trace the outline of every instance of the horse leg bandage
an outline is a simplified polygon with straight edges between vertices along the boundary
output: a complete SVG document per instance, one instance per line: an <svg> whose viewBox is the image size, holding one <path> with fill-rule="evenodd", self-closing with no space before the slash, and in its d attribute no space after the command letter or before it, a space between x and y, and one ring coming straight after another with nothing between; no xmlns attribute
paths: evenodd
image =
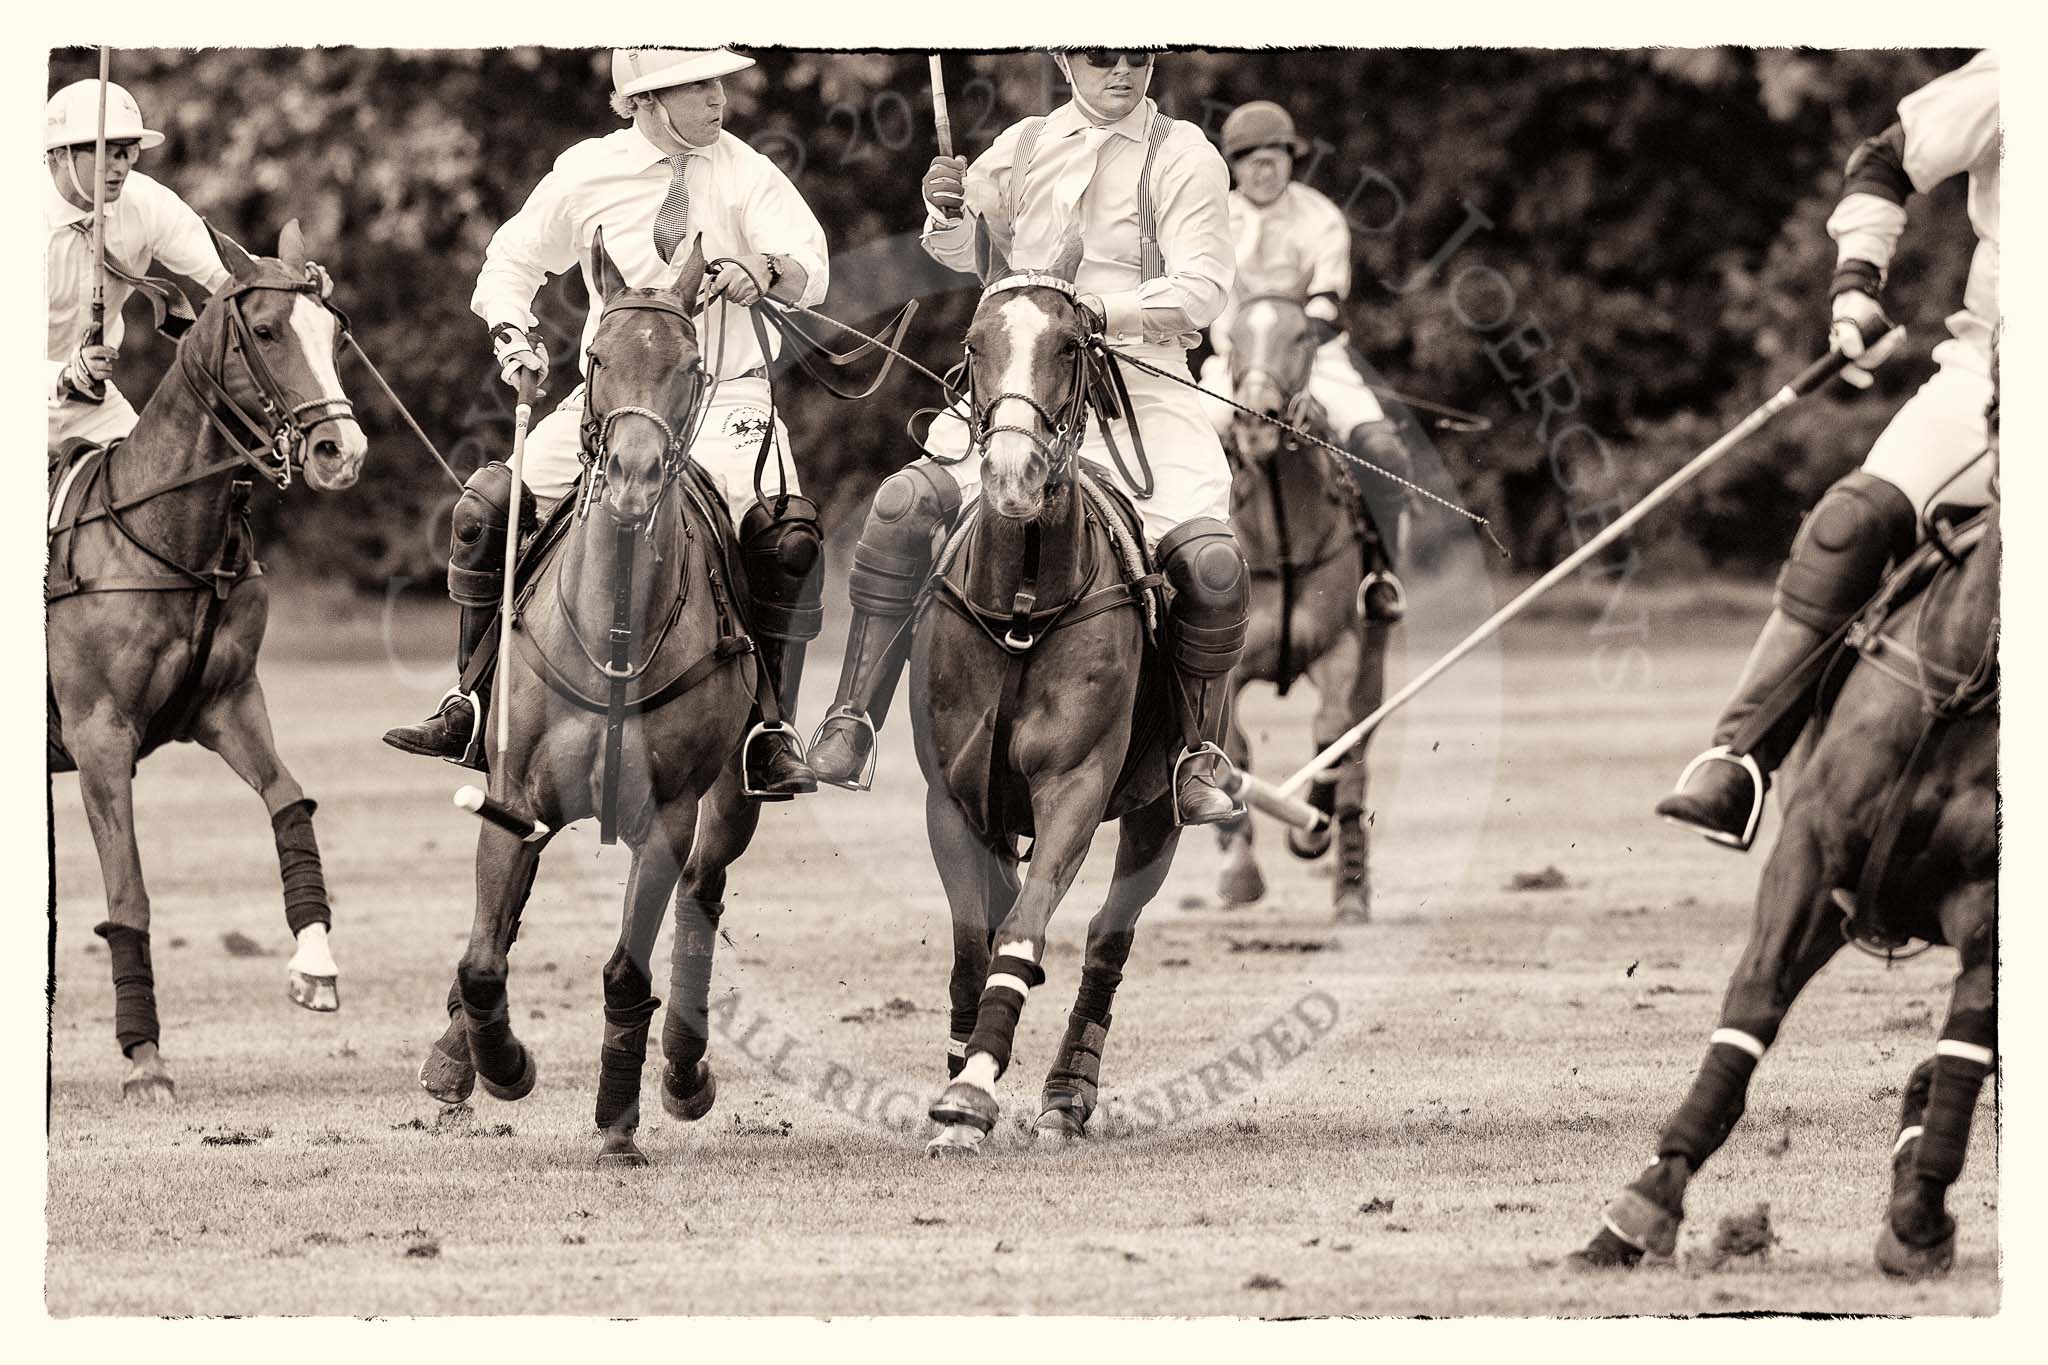
<svg viewBox="0 0 2048 1365"><path fill-rule="evenodd" d="M95 926L94 932L108 943L115 994L115 1025L117 1040L125 1056L144 1043L156 1044L160 1037L154 994L149 932L105 921Z"/></svg>
<svg viewBox="0 0 2048 1365"><path fill-rule="evenodd" d="M651 1019L662 1002L651 995L651 979L621 946L615 953L604 971L605 1023L600 1058L600 1072L594 1120L599 1128L610 1128L637 1107Z"/></svg>
<svg viewBox="0 0 2048 1365"><path fill-rule="evenodd" d="M724 903L677 898L675 932L672 950L670 1006L664 1023L663 1052L672 1073L687 1081L708 1048L708 993L713 957Z"/></svg>
<svg viewBox="0 0 2048 1365"><path fill-rule="evenodd" d="M1121 965L1127 958L1133 936L1129 933L1106 936L1107 940L1121 939L1121 943L1105 941L1104 955L1114 960L1116 967L1101 963L1090 964L1084 968L1073 1014L1074 1019L1098 1022L1104 1029L1108 1026L1113 999L1122 979Z"/></svg>
<svg viewBox="0 0 2048 1365"><path fill-rule="evenodd" d="M1747 1085L1767 1046L1754 1036L1736 1029L1716 1029L1706 1056L1687 1097L1668 1124L1658 1147L1658 1156L1681 1156L1695 1172L1719 1149L1745 1111Z"/></svg>
<svg viewBox="0 0 2048 1365"><path fill-rule="evenodd" d="M1911 1075L1902 1095L1899 1123L1892 1154L1895 1162L1909 1143L1922 1136L1924 1116L1936 1069L1936 1058L1928 1058L1920 1063Z"/></svg>
<svg viewBox="0 0 2048 1365"><path fill-rule="evenodd" d="M1109 1021L1106 1013L1100 1021L1077 1014L1072 1014L1056 1061L1047 1079L1045 1088L1048 1096L1063 1093L1071 1094L1080 1102L1078 1106L1084 1117L1094 1110L1098 1092L1100 1066Z"/></svg>
<svg viewBox="0 0 2048 1365"><path fill-rule="evenodd" d="M988 978L981 995L976 1025L968 1044L968 1053L986 1052L994 1061L998 1079L1007 1068L1022 1007L1029 990L1044 982L1044 972L1037 964L1024 958L1003 953L992 959Z"/></svg>
<svg viewBox="0 0 2048 1365"><path fill-rule="evenodd" d="M294 936L313 923L331 927L331 916L321 859L311 819L317 803L303 798L280 809L271 817L280 866L287 925Z"/></svg>
<svg viewBox="0 0 2048 1365"><path fill-rule="evenodd" d="M1996 1057L1989 1043L1973 1041L1976 1037L1993 1038L1988 1011L1963 1011L1951 1017L1947 1035L1939 1041L1915 1162L1916 1176L1946 1186L1954 1183L1963 1170L1973 1113L1985 1078L1992 1073Z"/></svg>
<svg viewBox="0 0 2048 1365"><path fill-rule="evenodd" d="M472 975L465 968L461 974L461 996L470 1042L472 1057L479 1072L492 1081L507 1083L520 1075L525 1065L524 1050L515 1037L510 1022L505 978L501 975Z"/></svg>

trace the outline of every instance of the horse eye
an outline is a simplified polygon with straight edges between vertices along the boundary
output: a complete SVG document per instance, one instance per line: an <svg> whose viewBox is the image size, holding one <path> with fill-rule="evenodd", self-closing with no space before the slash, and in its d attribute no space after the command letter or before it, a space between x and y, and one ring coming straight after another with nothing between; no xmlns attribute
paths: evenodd
<svg viewBox="0 0 2048 1365"><path fill-rule="evenodd" d="M269 323L259 323L254 326L253 331L255 336L262 340L269 341L275 340L277 335Z"/></svg>

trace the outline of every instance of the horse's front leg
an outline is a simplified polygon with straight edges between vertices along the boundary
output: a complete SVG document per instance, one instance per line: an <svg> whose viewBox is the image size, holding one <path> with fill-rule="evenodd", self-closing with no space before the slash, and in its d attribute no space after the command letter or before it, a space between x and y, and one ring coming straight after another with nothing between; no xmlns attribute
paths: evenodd
<svg viewBox="0 0 2048 1365"><path fill-rule="evenodd" d="M987 980L994 932L1015 904L1020 889L1015 864L1003 861L972 829L952 796L939 783L927 786L926 818L929 847L949 903L954 951L949 983L950 1016L946 1066L948 1080L957 1078L965 1063L968 1041L976 1026L982 993Z"/></svg>
<svg viewBox="0 0 2048 1365"><path fill-rule="evenodd" d="M212 698L195 717L194 733L199 742L220 755L236 774L261 796L270 815L280 867L286 922L298 945L287 966L289 998L306 1009L322 1012L338 1010L338 972L328 940L331 914L319 849L311 820L317 803L307 798L278 755L263 693L253 672L229 690Z"/></svg>
<svg viewBox="0 0 2048 1365"><path fill-rule="evenodd" d="M1126 815L1121 821L1115 872L1105 902L1088 926L1085 960L1079 987L1060 1051L1046 1077L1036 1131L1059 1138L1082 1137L1095 1108L1101 1060L1111 1019L1111 1009L1134 938L1136 920L1161 887L1170 868L1180 829L1174 822L1171 796Z"/></svg>
<svg viewBox="0 0 2048 1365"><path fill-rule="evenodd" d="M663 1036L663 1106L668 1115L688 1122L708 1115L716 1098L716 1077L705 1056L709 1038L708 1000L714 952L725 907L723 901L730 865L745 852L758 826L761 804L743 796L738 760L727 764L701 802L702 817L676 894L670 1001Z"/></svg>
<svg viewBox="0 0 2048 1365"><path fill-rule="evenodd" d="M467 1021L463 1010L459 972L451 981L446 999L447 1026L442 1035L430 1046L419 1070L419 1084L435 1099L449 1106L465 1102L474 1090L476 1072L469 1049ZM538 867L537 857L527 865L526 873L514 896L510 912L501 922L499 952L506 954L516 940L523 911L531 894Z"/></svg>
<svg viewBox="0 0 2048 1365"><path fill-rule="evenodd" d="M1784 829L1761 878L1752 933L1728 987L1717 1028L1688 1095L1664 1128L1652 1164L1607 1207L1601 1231L1573 1257L1574 1264L1599 1267L1636 1265L1645 1252L1668 1256L1674 1250L1688 1181L1724 1142L1744 1112L1750 1079L1798 994L1843 945L1838 916L1829 898L1823 840L1839 842L1839 835L1820 829L1811 809L1788 810Z"/></svg>
<svg viewBox="0 0 2048 1365"><path fill-rule="evenodd" d="M101 866L109 914L94 930L108 945L115 996L115 1033L130 1066L121 1086L124 1099L161 1103L173 1101L175 1084L158 1053L159 1031L150 948L150 906L140 867L134 827L132 780L139 738L126 720L115 716L112 705L104 701L75 724L66 721L64 741L79 770L81 793Z"/></svg>
<svg viewBox="0 0 2048 1365"><path fill-rule="evenodd" d="M603 973L605 1023L600 1053L600 1070L594 1119L603 1137L598 1166L639 1167L649 1163L633 1139L640 1122L640 1090L651 1020L662 1002L652 994L651 953L695 831L698 802L679 798L659 807L648 831L635 847L619 939Z"/></svg>
<svg viewBox="0 0 2048 1365"><path fill-rule="evenodd" d="M1216 826L1225 858L1218 880L1218 896L1227 905L1246 905L1255 903L1265 896L1266 886L1254 852L1254 829L1250 814ZM1251 755L1248 736L1240 717L1241 693L1250 675L1241 667L1231 678L1232 698L1230 719L1224 742L1225 751L1234 766L1243 771L1250 771Z"/></svg>
<svg viewBox="0 0 2048 1365"><path fill-rule="evenodd" d="M1952 900L1962 903L1962 933L1950 932L1959 947L1962 963L1935 1056L1916 1069L1902 1103L1900 1130L1893 1149L1893 1195L1876 1245L1876 1263L1888 1274L1912 1279L1945 1274L1953 1265L1956 1223L1946 1210L1946 1192L1962 1173L1975 1108L1984 1082L1994 1069L1996 1057L1996 980L1995 889L1981 884L1962 889Z"/></svg>
<svg viewBox="0 0 2048 1365"><path fill-rule="evenodd" d="M1365 923L1370 919L1371 887L1369 859L1370 827L1365 815L1368 784L1367 750L1371 739L1363 739L1311 787L1310 802L1332 817L1338 856L1332 891L1333 916L1337 923ZM1310 676L1318 691L1319 706L1311 728L1318 753L1378 707L1383 696L1385 655L1391 631L1389 627L1356 624L1341 633L1336 644L1310 667ZM1290 834L1290 847L1304 851Z"/></svg>
<svg viewBox="0 0 2048 1365"><path fill-rule="evenodd" d="M993 1127L999 1110L992 1088L1007 1067L1023 1005L1030 990L1045 979L1041 965L1050 917L1079 871L1107 803L1109 784L1115 774L1101 761L1093 761L1074 771L1034 781L1031 794L1035 835L1028 872L1014 906L996 927L992 954L961 1071L928 1112L943 1130L927 1147L932 1154L972 1154Z"/></svg>
<svg viewBox="0 0 2048 1365"><path fill-rule="evenodd" d="M489 1093L502 1100L517 1100L530 1093L538 1076L532 1053L517 1040L510 1021L508 993L509 953L514 918L525 891L530 887L541 848L492 824L481 826L476 861L476 903L471 936L457 970L457 982L472 1065Z"/></svg>

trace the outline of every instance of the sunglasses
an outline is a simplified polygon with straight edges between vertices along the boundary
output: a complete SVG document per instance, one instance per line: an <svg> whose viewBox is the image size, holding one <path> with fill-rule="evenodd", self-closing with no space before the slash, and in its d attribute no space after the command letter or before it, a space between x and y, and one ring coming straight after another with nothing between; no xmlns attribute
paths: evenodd
<svg viewBox="0 0 2048 1365"><path fill-rule="evenodd" d="M1143 70L1150 65L1154 54L1148 51L1124 51L1097 48L1080 50L1079 54L1090 67L1104 70L1113 69L1121 59L1133 70Z"/></svg>

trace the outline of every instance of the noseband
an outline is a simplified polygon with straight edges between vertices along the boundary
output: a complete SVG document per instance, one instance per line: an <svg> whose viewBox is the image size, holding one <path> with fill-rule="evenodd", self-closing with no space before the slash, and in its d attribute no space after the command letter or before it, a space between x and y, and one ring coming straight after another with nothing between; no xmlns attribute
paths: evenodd
<svg viewBox="0 0 2048 1365"><path fill-rule="evenodd" d="M976 447L985 450L989 437L1005 432L1023 435L1048 462L1048 481L1063 481L1071 470L1072 460L1085 435L1088 398L1086 378L1087 350L1085 346L1076 349L1069 400L1057 416L1032 394L1004 391L985 404L977 402L971 362L967 367L968 397L974 421L972 438ZM987 286L981 299L985 303L997 294L1030 288L1047 288L1064 295L1075 310L1079 309L1076 286L1059 276L1024 270L999 278ZM1013 424L995 424L989 419L1000 404L1011 401L1024 403L1052 435L1049 441L1037 429Z"/></svg>
<svg viewBox="0 0 2048 1365"><path fill-rule="evenodd" d="M589 407L581 427L580 457L587 472L578 518L585 517L605 478L611 432L618 419L630 415L647 419L662 433L664 443L661 458L662 481L653 505L657 509L686 463L697 430L690 427L687 437L679 434L667 418L652 409L637 405L621 405L600 412ZM624 295L614 299L601 310L599 328L614 312L647 311L673 315L694 331L695 320L683 307L659 295ZM700 408L705 386L705 375L700 354L690 366L690 387L683 418L686 428L692 415L702 420ZM588 392L594 396L596 373L604 364L594 352L588 359L591 372Z"/></svg>
<svg viewBox="0 0 2048 1365"><path fill-rule="evenodd" d="M345 397L316 399L293 404L259 349L245 314L245 296L262 291L310 295L338 319L337 352L350 331L347 316L321 295L321 281L313 267L307 266L304 279L258 279L237 283L212 306L224 310L227 318L219 359L210 369L195 361L196 348L180 347L178 370L215 427L243 457L280 490L290 487L295 471L303 465L308 433L325 422L355 418L353 404ZM223 380L230 351L239 358L258 396L259 413L252 413L233 397ZM238 433L222 418L223 411L243 428Z"/></svg>

